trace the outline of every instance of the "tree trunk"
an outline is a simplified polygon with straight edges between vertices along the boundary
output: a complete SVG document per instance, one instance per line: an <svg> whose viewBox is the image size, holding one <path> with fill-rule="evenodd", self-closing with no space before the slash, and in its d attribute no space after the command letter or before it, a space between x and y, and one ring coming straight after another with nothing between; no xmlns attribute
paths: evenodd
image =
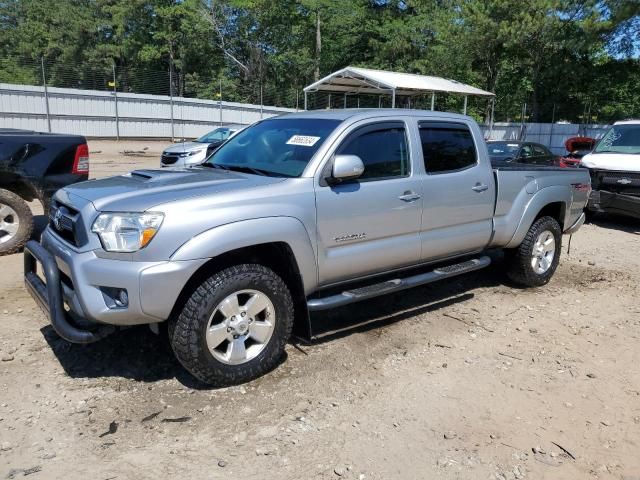
<svg viewBox="0 0 640 480"><path fill-rule="evenodd" d="M537 84L535 84L533 89L531 97L531 115L530 122L540 122L541 114L540 104L539 97L539 88Z"/></svg>
<svg viewBox="0 0 640 480"><path fill-rule="evenodd" d="M174 52L172 40L168 42L169 57L170 83L169 87L171 97L176 91L175 87L176 79L176 71L174 61Z"/></svg>
<svg viewBox="0 0 640 480"><path fill-rule="evenodd" d="M320 10L316 10L316 24L315 47L315 62L314 81L318 81L320 77L320 69L321 47L321 29L320 14Z"/></svg>
<svg viewBox="0 0 640 480"><path fill-rule="evenodd" d="M497 84L499 73L497 62L493 64L488 65L487 70L488 72L486 78L486 90L494 94ZM491 107L492 103L490 99L486 105L484 115L484 123L488 123L490 119L491 115Z"/></svg>

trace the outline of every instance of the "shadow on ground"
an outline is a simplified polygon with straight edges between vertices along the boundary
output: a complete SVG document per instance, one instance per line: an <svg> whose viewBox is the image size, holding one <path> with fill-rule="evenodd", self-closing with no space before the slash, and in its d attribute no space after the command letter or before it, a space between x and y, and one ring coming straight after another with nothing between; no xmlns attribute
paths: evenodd
<svg viewBox="0 0 640 480"><path fill-rule="evenodd" d="M185 371L175 358L165 336L153 334L147 326L142 326L123 329L97 343L86 345L71 344L61 339L49 325L40 330L64 370L71 378L124 378L146 382L154 382L174 378L187 387L197 389L209 388L198 381ZM501 285L503 279L499 265L484 270L438 283L416 288L343 307L313 316L314 332L325 336L312 342L311 346L339 339L355 333L384 327L415 316L469 300L475 295L468 292L477 288Z"/></svg>
<svg viewBox="0 0 640 480"><path fill-rule="evenodd" d="M65 371L72 378L120 377L147 382L176 378L183 382L189 381L186 373L175 358L166 339L151 332L148 326L140 326L123 329L96 343L84 345L70 343L60 338L51 326L47 325L40 330Z"/></svg>
<svg viewBox="0 0 640 480"><path fill-rule="evenodd" d="M624 216L607 214L597 214L590 219L588 222L605 229L610 229L622 231L640 236L640 220L633 218Z"/></svg>
<svg viewBox="0 0 640 480"><path fill-rule="evenodd" d="M507 283L503 272L501 254L497 253L493 256L496 263L485 269L438 282L410 289L393 294L378 297L331 310L312 314L312 326L314 338L313 344L324 343L356 333L382 328L412 317L442 309L455 304L461 304L473 298L474 294L469 292L478 288L495 287L502 285L514 286Z"/></svg>

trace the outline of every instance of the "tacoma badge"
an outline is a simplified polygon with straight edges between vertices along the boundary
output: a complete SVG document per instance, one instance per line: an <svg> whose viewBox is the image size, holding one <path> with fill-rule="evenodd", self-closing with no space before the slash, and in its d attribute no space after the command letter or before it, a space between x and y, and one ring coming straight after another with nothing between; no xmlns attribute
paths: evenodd
<svg viewBox="0 0 640 480"><path fill-rule="evenodd" d="M353 240L357 240L366 238L366 233L360 233L356 234L352 234L335 237L334 240L336 243L341 242Z"/></svg>

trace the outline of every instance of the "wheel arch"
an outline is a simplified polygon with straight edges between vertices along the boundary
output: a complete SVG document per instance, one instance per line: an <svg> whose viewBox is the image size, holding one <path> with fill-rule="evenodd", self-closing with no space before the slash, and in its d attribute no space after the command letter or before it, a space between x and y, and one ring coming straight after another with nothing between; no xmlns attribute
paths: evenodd
<svg viewBox="0 0 640 480"><path fill-rule="evenodd" d="M217 272L234 265L243 264L259 264L272 270L281 277L290 290L294 305L294 335L307 339L311 336L309 317L303 283L299 268L291 247L285 242L272 242L238 248L209 259L195 271L181 290L170 313L171 317L178 315L190 296L201 283Z"/></svg>
<svg viewBox="0 0 640 480"><path fill-rule="evenodd" d="M291 217L269 217L232 223L206 231L185 243L172 256L172 260L208 259L196 271L182 288L171 312L172 317L177 314L197 285L216 272L235 264L256 263L271 269L282 278L290 289L294 303L295 314L294 335L307 339L311 335L306 297L317 286L317 270L315 252L305 228L299 220Z"/></svg>
<svg viewBox="0 0 640 480"><path fill-rule="evenodd" d="M0 188L11 192L17 195L25 201L30 202L36 199L41 200L42 195L33 185L14 174L7 174L6 172L3 174L4 178L0 178Z"/></svg>
<svg viewBox="0 0 640 480"><path fill-rule="evenodd" d="M506 248L516 248L524 239L527 232L536 220L544 216L549 216L557 220L564 232L568 209L567 192L567 187L555 186L545 188L538 191L532 198L526 206L523 215L513 236L506 246Z"/></svg>

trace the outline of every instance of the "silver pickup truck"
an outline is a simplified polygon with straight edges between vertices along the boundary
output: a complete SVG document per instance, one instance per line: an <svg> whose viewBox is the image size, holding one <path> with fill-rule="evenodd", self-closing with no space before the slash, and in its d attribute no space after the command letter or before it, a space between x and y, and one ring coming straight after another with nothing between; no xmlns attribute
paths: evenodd
<svg viewBox="0 0 640 480"><path fill-rule="evenodd" d="M248 381L270 370L279 362L292 331L312 336L309 312L335 307L474 271L490 264L486 249L504 248L509 278L525 287L546 285L559 263L562 235L575 232L582 224L590 186L589 174L584 170L510 165L493 169L478 125L469 117L445 113L385 109L302 112L261 121L230 139L202 165L191 169L137 170L125 175L76 184L58 191L52 204L49 224L39 243L31 240L25 249L25 286L48 315L57 334L71 342L88 343L101 339L120 326L167 323L170 343L181 364L201 381L218 386Z"/></svg>

